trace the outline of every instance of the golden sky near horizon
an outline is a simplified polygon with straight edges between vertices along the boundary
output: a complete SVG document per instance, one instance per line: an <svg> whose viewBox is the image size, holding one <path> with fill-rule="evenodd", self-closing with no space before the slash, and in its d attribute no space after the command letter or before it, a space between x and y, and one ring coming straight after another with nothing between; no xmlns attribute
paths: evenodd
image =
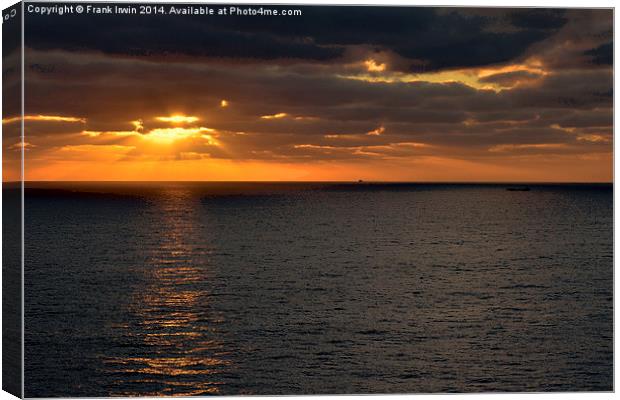
<svg viewBox="0 0 620 400"><path fill-rule="evenodd" d="M114 24L118 36L112 45L99 36L75 36L80 24L100 23L85 16L50 34L42 17L27 24L33 29L26 42L26 106L24 142L19 141L20 116L9 108L3 117L4 145L3 180L18 179L19 155L25 153L25 180L141 180L344 181L361 179L371 181L453 181L608 182L612 180L612 90L611 41L612 13L608 10L436 9L377 9L379 14L360 9L353 20L339 21L332 8L307 8L303 22L236 19L211 24L167 18L168 27L154 27L131 16L119 17ZM340 23L330 33L319 30L317 18ZM124 25L145 33L139 43L125 35ZM5 79L5 94L15 86L15 77ZM452 32L437 31L442 24L450 24ZM174 31L177 36L161 37L165 31Z"/></svg>

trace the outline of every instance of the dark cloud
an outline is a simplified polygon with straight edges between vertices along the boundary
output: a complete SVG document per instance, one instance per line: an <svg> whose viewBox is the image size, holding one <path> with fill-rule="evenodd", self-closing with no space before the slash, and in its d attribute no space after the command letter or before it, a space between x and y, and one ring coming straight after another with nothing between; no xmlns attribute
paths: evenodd
<svg viewBox="0 0 620 400"><path fill-rule="evenodd" d="M3 60L12 53L21 49L21 33L22 25L21 12L19 12L20 7L19 3L2 11L2 16L3 20L2 25L2 48Z"/></svg>
<svg viewBox="0 0 620 400"><path fill-rule="evenodd" d="M565 16L566 11L561 9L523 9L514 12L510 12L508 17L510 21L515 27L527 29L553 30L560 28L565 25L568 20Z"/></svg>
<svg viewBox="0 0 620 400"><path fill-rule="evenodd" d="M292 39L287 40L265 33L240 31L235 29L234 24L227 29L219 28L203 19L190 16L125 16L83 15L72 14L58 17L63 20L61 25L49 25L39 16L28 15L29 27L26 36L26 45L40 50L62 49L72 51L98 51L109 54L131 57L171 57L178 56L203 57L256 58L266 60L281 58L294 58L323 61L342 56L343 49L334 47L321 47L305 41ZM106 26L106 29L92 29L93 26ZM144 24L136 25L143 20Z"/></svg>
<svg viewBox="0 0 620 400"><path fill-rule="evenodd" d="M609 70L575 70L558 72L546 77L542 84L532 88L518 88L507 93L511 103L515 106L522 107L530 107L576 109L586 109L607 108L612 106L613 71Z"/></svg>
<svg viewBox="0 0 620 400"><path fill-rule="evenodd" d="M613 43L609 42L601 45L596 48L584 52L584 55L591 57L591 62L598 65L613 65Z"/></svg>
<svg viewBox="0 0 620 400"><path fill-rule="evenodd" d="M423 64L412 65L411 70L415 72L439 70L449 68L483 66L487 65L507 62L516 58L523 54L528 47L534 43L549 36L546 32L531 30L512 33L502 33L482 32L466 35L457 35L449 41L442 43L433 43L422 40L408 47L401 47L397 51L406 57L424 60Z"/></svg>
<svg viewBox="0 0 620 400"><path fill-rule="evenodd" d="M415 71L478 66L507 62L520 56L533 44L547 38L563 26L566 20L558 10L528 10L506 11L507 15L485 16L475 15L475 8L441 13L439 8L412 7L300 7L304 15L291 17L205 16L84 15L68 14L55 18L52 25L50 17L28 14L27 46L42 50L97 51L127 57L221 57L236 59L272 60L276 59L332 62L342 57L349 47L362 46L388 51L410 60L407 69ZM500 32L491 28L502 23L506 29ZM281 10L292 6L271 6ZM91 29L104 25L107 29Z"/></svg>

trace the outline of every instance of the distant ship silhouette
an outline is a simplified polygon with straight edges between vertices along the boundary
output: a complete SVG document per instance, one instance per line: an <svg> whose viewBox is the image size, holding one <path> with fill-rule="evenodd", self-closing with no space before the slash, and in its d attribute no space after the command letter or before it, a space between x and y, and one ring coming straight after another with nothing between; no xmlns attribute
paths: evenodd
<svg viewBox="0 0 620 400"><path fill-rule="evenodd" d="M527 186L521 186L519 187L508 187L507 190L510 191L530 191L530 188Z"/></svg>

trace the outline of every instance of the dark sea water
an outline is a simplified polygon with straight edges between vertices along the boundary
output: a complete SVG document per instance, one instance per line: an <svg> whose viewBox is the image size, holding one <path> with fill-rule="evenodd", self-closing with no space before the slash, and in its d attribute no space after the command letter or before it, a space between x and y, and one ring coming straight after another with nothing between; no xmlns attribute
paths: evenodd
<svg viewBox="0 0 620 400"><path fill-rule="evenodd" d="M25 193L25 230L25 393L27 397L134 395L385 393L509 391L609 391L613 389L613 258L612 185L532 185L529 192L506 191L506 185L244 184L240 183L84 184L30 184Z"/></svg>

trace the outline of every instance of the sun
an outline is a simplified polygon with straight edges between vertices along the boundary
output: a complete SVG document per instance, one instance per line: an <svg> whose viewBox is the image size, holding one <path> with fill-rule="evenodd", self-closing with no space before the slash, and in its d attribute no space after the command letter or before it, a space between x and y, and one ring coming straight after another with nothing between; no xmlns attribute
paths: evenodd
<svg viewBox="0 0 620 400"><path fill-rule="evenodd" d="M154 118L156 121L165 122L173 126L170 127L159 127L141 131L141 137L145 140L160 144L171 144L186 139L198 139L206 141L210 145L220 145L216 138L217 134L214 129L209 128L193 124L201 119L195 116L179 114L174 114L167 116L159 116Z"/></svg>
<svg viewBox="0 0 620 400"><path fill-rule="evenodd" d="M202 127L185 128L181 127L173 127L171 128L158 128L150 130L147 134L143 135L143 138L155 141L159 143L168 144L179 140L191 138L201 138L212 145L218 144L213 135L214 130L210 128Z"/></svg>
<svg viewBox="0 0 620 400"><path fill-rule="evenodd" d="M176 124L180 124L191 123L196 122L200 120L198 117L192 116L188 116L180 114L174 114L176 115L166 116L162 116L154 118L158 121L171 123Z"/></svg>

